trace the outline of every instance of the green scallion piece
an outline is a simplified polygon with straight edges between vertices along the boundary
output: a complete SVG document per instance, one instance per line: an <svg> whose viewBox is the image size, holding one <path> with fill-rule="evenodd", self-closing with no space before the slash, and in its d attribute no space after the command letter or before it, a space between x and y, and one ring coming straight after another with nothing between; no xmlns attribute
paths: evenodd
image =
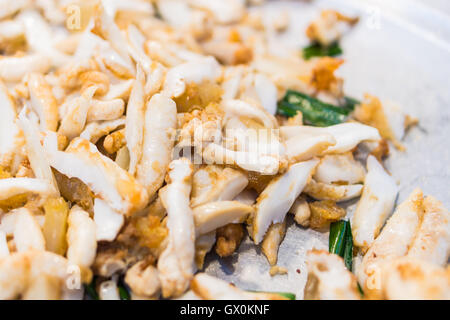
<svg viewBox="0 0 450 320"><path fill-rule="evenodd" d="M328 46L324 46L316 42L308 46L303 49L302 52L303 56L305 60L308 60L313 57L319 57L330 56L332 57L340 55L343 52L338 43L336 42L333 43Z"/></svg>

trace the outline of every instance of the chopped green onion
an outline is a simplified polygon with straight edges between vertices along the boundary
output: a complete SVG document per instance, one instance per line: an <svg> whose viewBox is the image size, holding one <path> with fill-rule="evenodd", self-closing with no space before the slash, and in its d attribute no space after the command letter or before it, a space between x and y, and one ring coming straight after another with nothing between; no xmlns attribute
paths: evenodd
<svg viewBox="0 0 450 320"><path fill-rule="evenodd" d="M344 102L343 108L345 108L352 111L355 109L355 106L360 104L361 102L353 98L346 96L344 98L345 104Z"/></svg>
<svg viewBox="0 0 450 320"><path fill-rule="evenodd" d="M364 296L364 293L359 283L357 283L357 287L359 292L361 296Z"/></svg>
<svg viewBox="0 0 450 320"><path fill-rule="evenodd" d="M296 300L296 295L294 293L284 292L272 292L258 291L248 290L248 292L259 293L272 294L276 294L286 298L289 300Z"/></svg>
<svg viewBox="0 0 450 320"><path fill-rule="evenodd" d="M292 293L284 292L274 292L277 294L286 298L290 300L296 300L296 295Z"/></svg>
<svg viewBox="0 0 450 320"><path fill-rule="evenodd" d="M130 295L128 291L124 286L120 285L118 285L118 288L120 300L130 300Z"/></svg>
<svg viewBox="0 0 450 320"><path fill-rule="evenodd" d="M328 46L324 46L318 43L313 43L310 45L304 48L302 52L305 60L308 60L313 57L333 56L337 56L341 54L342 54L342 50L337 42L335 42Z"/></svg>
<svg viewBox="0 0 450 320"><path fill-rule="evenodd" d="M329 242L329 249L330 253L333 253L343 257L346 266L350 271L352 270L353 250L353 242L352 238L351 225L349 221L340 220L336 222L331 223L330 227Z"/></svg>
<svg viewBox="0 0 450 320"><path fill-rule="evenodd" d="M90 284L84 284L85 292L85 293L90 300L99 300L99 297L96 291L95 286L95 278L93 278Z"/></svg>
<svg viewBox="0 0 450 320"><path fill-rule="evenodd" d="M347 227L345 235L345 243L344 252L343 256L346 267L351 271L352 271L353 251L353 240L350 221L347 221Z"/></svg>
<svg viewBox="0 0 450 320"><path fill-rule="evenodd" d="M329 243L329 252L332 253L342 256L344 255L344 250L346 237L345 237L347 226L347 225L346 221L340 220L341 221L334 222L330 224Z"/></svg>
<svg viewBox="0 0 450 320"><path fill-rule="evenodd" d="M298 111L302 112L305 122L312 125L323 127L338 124L344 122L352 110L352 108L335 106L321 101L305 94L292 90L288 90L285 96L278 104L278 113L284 116L289 117L295 116Z"/></svg>

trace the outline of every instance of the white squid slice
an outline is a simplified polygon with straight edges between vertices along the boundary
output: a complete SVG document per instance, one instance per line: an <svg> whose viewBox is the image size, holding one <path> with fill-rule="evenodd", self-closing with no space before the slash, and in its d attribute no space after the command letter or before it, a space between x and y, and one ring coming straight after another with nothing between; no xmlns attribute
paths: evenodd
<svg viewBox="0 0 450 320"><path fill-rule="evenodd" d="M124 117L118 119L109 121L93 122L88 124L80 135L80 137L89 141L96 144L100 138L107 135L120 127L125 125L126 121Z"/></svg>
<svg viewBox="0 0 450 320"><path fill-rule="evenodd" d="M45 73L50 69L50 58L40 53L35 53L24 56L18 57L4 57L0 58L0 78L6 81L11 82L16 82L21 81L26 74L30 72Z"/></svg>
<svg viewBox="0 0 450 320"><path fill-rule="evenodd" d="M403 257L386 264L383 267L382 294L383 298L391 300L450 300L449 274L448 267L447 269L426 261L413 259L408 257Z"/></svg>
<svg viewBox="0 0 450 320"><path fill-rule="evenodd" d="M32 49L32 51L40 53L50 58L50 60L53 66L59 67L63 66L69 62L69 56L57 50L54 46L54 40L55 36L52 31L51 27L45 20L40 13L34 10L22 11L18 16L17 19L22 22L25 28L25 34L28 46Z"/></svg>
<svg viewBox="0 0 450 320"><path fill-rule="evenodd" d="M176 105L174 101L160 94L155 94L147 104L147 109L145 115L145 121L142 156L137 168L137 178L147 189L149 196L152 197L161 186L164 180L167 167L171 159L174 141L171 136L176 126L176 118L177 112Z"/></svg>
<svg viewBox="0 0 450 320"><path fill-rule="evenodd" d="M357 282L355 277L345 266L343 259L337 255L326 252L326 251L313 250L307 252L307 257L308 279L305 288L305 299L310 300L359 300L359 294L357 290Z"/></svg>
<svg viewBox="0 0 450 320"><path fill-rule="evenodd" d="M316 156L321 155L326 150L330 147L336 144L336 139L330 134L324 133L320 134L301 134L293 137L285 141L286 149L286 154L290 162L296 162L303 161L311 159Z"/></svg>
<svg viewBox="0 0 450 320"><path fill-rule="evenodd" d="M96 226L96 237L97 241L113 241L117 236L120 230L124 223L124 219L123 215L115 211L104 201L100 199L96 198L94 202L94 219Z"/></svg>
<svg viewBox="0 0 450 320"><path fill-rule="evenodd" d="M216 232L215 230L213 231L196 237L195 248L195 261L197 269L200 270L203 268L204 260L207 253L210 252L216 242Z"/></svg>
<svg viewBox="0 0 450 320"><path fill-rule="evenodd" d="M204 300L284 300L287 299L277 294L265 293L253 293L244 291L230 284L225 281L209 275L205 273L198 273L191 282L191 287L196 296L197 296Z"/></svg>
<svg viewBox="0 0 450 320"><path fill-rule="evenodd" d="M36 178L44 179L50 182L54 187L56 192L58 189L57 184L52 172L48 161L45 155L45 151L39 139L40 135L39 129L36 124L29 120L26 115L27 107L24 107L19 115L18 122L20 126L23 131L25 138L27 151L27 155L32 169L34 173Z"/></svg>
<svg viewBox="0 0 450 320"><path fill-rule="evenodd" d="M124 61L124 64L128 67L134 72L133 64L130 57L128 53L127 44L125 37L121 32L117 25L114 21L114 17L109 14L104 8L104 5L98 9L100 10L95 14L97 14L96 18L100 24L102 29L102 35L107 39L111 46L121 57Z"/></svg>
<svg viewBox="0 0 450 320"><path fill-rule="evenodd" d="M14 20L6 20L1 22L0 23L0 41L1 43L5 42L14 41L14 39L18 39L24 35L24 27L22 23L18 21Z"/></svg>
<svg viewBox="0 0 450 320"><path fill-rule="evenodd" d="M117 99L127 99L129 96L132 89L134 83L134 79L131 79L127 80L121 81L115 84L111 84L109 88L109 90L102 98L103 101L111 101Z"/></svg>
<svg viewBox="0 0 450 320"><path fill-rule="evenodd" d="M184 63L172 68L167 72L163 88L163 94L171 98L181 96L184 92L186 88L186 84L194 82L195 83L200 83L206 80L215 81L221 76L221 68L218 62L212 57L206 57L196 61L192 61Z"/></svg>
<svg viewBox="0 0 450 320"><path fill-rule="evenodd" d="M133 86L127 106L126 122L125 131L125 135L130 156L129 173L133 175L135 174L137 165L142 157L142 152L144 125L145 114L144 87L145 76L141 67L138 64L136 79Z"/></svg>
<svg viewBox="0 0 450 320"><path fill-rule="evenodd" d="M336 144L326 149L325 153L327 154L344 153L350 151L360 143L364 141L379 141L381 137L377 129L373 127L354 122L349 122L326 127L300 126L286 126L280 127L281 135L288 139L298 135L327 134L331 134L336 141Z"/></svg>
<svg viewBox="0 0 450 320"><path fill-rule="evenodd" d="M380 234L375 240L365 255L357 271L357 275L359 282L363 288L370 290L381 290L382 271L381 264L391 260L395 258L404 256L408 251L409 246L412 244L423 213L423 195L421 189L415 189L405 201L398 206L394 213L389 219Z"/></svg>
<svg viewBox="0 0 450 320"><path fill-rule="evenodd" d="M427 196L424 201L425 212L420 226L413 242L409 249L407 256L413 258L446 267L450 252L450 212L443 206L441 202L431 196Z"/></svg>
<svg viewBox="0 0 450 320"><path fill-rule="evenodd" d="M140 65L147 72L149 72L151 67L152 61L146 54L143 49L145 41L145 37L139 30L139 29L132 24L129 24L127 31L127 35L129 44L128 47L130 54L136 63Z"/></svg>
<svg viewBox="0 0 450 320"><path fill-rule="evenodd" d="M203 159L209 164L219 164L236 165L245 170L258 172L263 174L272 175L277 173L280 167L280 157L269 155L261 155L254 153L239 151L233 151L215 143L209 143L203 151Z"/></svg>
<svg viewBox="0 0 450 320"><path fill-rule="evenodd" d="M24 252L30 250L38 250L45 251L45 241L40 225L29 210L25 208L21 208L17 210L17 215L14 228L14 241L16 248L18 252Z"/></svg>
<svg viewBox="0 0 450 320"><path fill-rule="evenodd" d="M305 227L309 226L309 221L311 214L311 212L308 203L305 198L306 197L300 196L295 200L289 211L289 213L293 213L295 222Z"/></svg>
<svg viewBox="0 0 450 320"><path fill-rule="evenodd" d="M25 292L34 280L44 274L53 276L61 280L61 291L68 292L73 291L68 289L65 282L71 276L67 259L61 256L47 251L33 250L13 253L5 259L0 260L0 300L10 299L14 299Z"/></svg>
<svg viewBox="0 0 450 320"><path fill-rule="evenodd" d="M89 111L90 105L91 100L96 90L96 86L92 86L81 96L73 99L68 102L68 110L62 119L61 124L58 130L59 134L67 136L70 140L80 135L84 128L87 120L87 116Z"/></svg>
<svg viewBox="0 0 450 320"><path fill-rule="evenodd" d="M106 280L108 281L104 281L100 284L99 291L99 296L100 300L120 300L119 292L118 290L117 283L113 280Z"/></svg>
<svg viewBox="0 0 450 320"><path fill-rule="evenodd" d="M193 210L196 232L199 235L205 234L217 229L230 223L242 223L249 214L253 213L254 209L250 206L236 201L218 201L216 202L211 202L198 206Z"/></svg>
<svg viewBox="0 0 450 320"><path fill-rule="evenodd" d="M305 188L303 192L315 199L320 200L332 200L338 202L350 200L360 196L363 189L363 184L343 185L339 185L329 184L318 182L312 179Z"/></svg>
<svg viewBox="0 0 450 320"><path fill-rule="evenodd" d="M14 104L4 83L0 79L0 115L1 113L0 122L0 165L7 168L12 163L14 156L18 153L22 143L20 135L21 134L19 126L16 123L16 109Z"/></svg>
<svg viewBox="0 0 450 320"><path fill-rule="evenodd" d="M191 206L194 207L208 202L219 201L233 200L233 198L243 191L248 184L248 178L241 172L231 168L222 168L215 166L207 166L196 171L193 178L193 186L191 202Z"/></svg>
<svg viewBox="0 0 450 320"><path fill-rule="evenodd" d="M160 194L163 204L167 211L168 218L167 225L169 231L167 248L160 255L157 266L160 276L163 297L178 296L185 292L193 275L193 271L195 251L195 234L194 219L192 211L189 205L189 195L191 191L191 184L193 169L191 162L185 158L171 161L169 167L167 187Z"/></svg>
<svg viewBox="0 0 450 320"><path fill-rule="evenodd" d="M324 156L317 167L313 177L318 182L327 183L327 184L343 182L350 184L356 184L364 181L365 173L364 167L360 162L355 160L352 153L348 152L343 154L327 155Z"/></svg>
<svg viewBox="0 0 450 320"><path fill-rule="evenodd" d="M95 259L97 247L96 230L96 226L94 222L90 217L89 214L78 206L75 206L71 208L68 219L67 240L68 245L67 254L67 258L70 263L86 268L90 267L93 263Z"/></svg>
<svg viewBox="0 0 450 320"><path fill-rule="evenodd" d="M277 128L278 126L275 118L263 108L249 103L245 101L236 99L234 100L225 100L220 104L229 118L234 116L241 117L248 117L259 121L267 128Z"/></svg>
<svg viewBox="0 0 450 320"><path fill-rule="evenodd" d="M58 109L57 102L54 96L53 97L52 89L45 79L42 74L32 73L27 76L28 87L31 101L31 105L34 110L38 115L40 120L40 126L43 132L45 130L56 131L58 124Z"/></svg>
<svg viewBox="0 0 450 320"><path fill-rule="evenodd" d="M125 110L125 105L123 99L115 99L107 101L108 100L102 100L92 99L90 105L87 116L87 122L100 121L115 120L121 117Z"/></svg>
<svg viewBox="0 0 450 320"><path fill-rule="evenodd" d="M57 196L56 192L51 182L43 179L29 178L8 178L6 179L0 179L0 200L5 200L20 194L30 193L31 194L37 194L44 198L51 196Z"/></svg>
<svg viewBox="0 0 450 320"><path fill-rule="evenodd" d="M355 246L361 247L366 250L369 248L379 233L386 220L392 212L399 189L393 178L387 173L379 162L373 156L369 156L367 160L367 167L368 171L364 183L364 190L353 217L352 224L352 232Z"/></svg>
<svg viewBox="0 0 450 320"><path fill-rule="evenodd" d="M253 222L253 239L256 244L261 242L267 230L272 223L279 223L283 221L287 212L288 212L295 200L300 194L311 178L314 169L319 161L315 159L291 165L285 173L279 177L271 181L258 198L255 206L256 212Z"/></svg>
<svg viewBox="0 0 450 320"><path fill-rule="evenodd" d="M59 151L54 148L54 137L47 137L44 144L48 158L52 167L71 178L75 177L79 179L89 186L96 196L107 202L110 207L121 214L127 214L143 208L148 203L148 195L145 189L126 171L109 158L101 154L96 147L87 140L80 138L74 138L65 152Z"/></svg>

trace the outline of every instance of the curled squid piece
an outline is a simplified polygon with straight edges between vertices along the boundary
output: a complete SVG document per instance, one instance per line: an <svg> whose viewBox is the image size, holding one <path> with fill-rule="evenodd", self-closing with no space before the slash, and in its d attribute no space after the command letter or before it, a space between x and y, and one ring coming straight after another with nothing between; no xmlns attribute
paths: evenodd
<svg viewBox="0 0 450 320"><path fill-rule="evenodd" d="M278 294L249 292L244 291L230 284L225 281L209 275L205 273L198 273L191 282L191 287L194 293L203 300L285 300L288 299Z"/></svg>
<svg viewBox="0 0 450 320"><path fill-rule="evenodd" d="M267 175L273 175L277 173L282 165L281 160L279 157L271 155L261 155L249 152L229 150L221 145L214 143L210 143L204 148L202 156L205 161L209 164L220 164L235 165L245 170L258 172Z"/></svg>
<svg viewBox="0 0 450 320"><path fill-rule="evenodd" d="M90 108L91 100L97 88L96 86L92 86L87 89L81 96L74 98L66 102L67 111L62 118L58 133L65 136L69 138L69 140L79 136L82 132L85 127L88 113Z"/></svg>
<svg viewBox="0 0 450 320"><path fill-rule="evenodd" d="M246 101L234 99L235 100L225 100L220 104L228 117L247 117L259 121L266 128L278 128L277 122L273 115L266 111L264 108L257 105L246 102Z"/></svg>
<svg viewBox="0 0 450 320"><path fill-rule="evenodd" d="M147 109L145 113L145 124L144 129L142 157L137 167L136 176L139 182L147 189L149 197L152 198L163 183L167 168L172 157L172 151L174 143L172 136L173 132L176 128L177 120L177 111L175 102L161 94L155 94L147 104Z"/></svg>
<svg viewBox="0 0 450 320"><path fill-rule="evenodd" d="M27 77L28 88L31 102L31 106L38 115L40 120L40 126L42 131L46 130L55 131L57 130L59 118L58 117L58 109L57 102L52 92L52 89L42 74L34 73L30 73Z"/></svg>
<svg viewBox="0 0 450 320"><path fill-rule="evenodd" d="M127 142L127 147L129 151L130 159L129 169L128 170L130 174L134 175L136 171L136 168L142 156L143 134L144 130L145 108L145 103L144 99L145 97L144 88L145 76L142 68L138 65L136 79L133 86L127 106L125 133L125 137Z"/></svg>
<svg viewBox="0 0 450 320"><path fill-rule="evenodd" d="M393 178L387 173L379 162L373 156L369 156L367 160L367 168L368 172L365 178L363 192L353 217L352 224L353 241L356 246L361 247L364 251L368 249L378 235L386 220L392 212L398 192L398 187Z"/></svg>
<svg viewBox="0 0 450 320"><path fill-rule="evenodd" d="M286 139L289 139L298 135L331 134L335 140L335 144L324 150L323 154L341 154L350 151L363 141L377 141L381 140L381 136L376 128L356 122L350 122L324 127L302 126L284 126L280 128L281 135Z"/></svg>
<svg viewBox="0 0 450 320"><path fill-rule="evenodd" d="M340 39L342 35L350 29L350 27L357 23L359 19L357 18L349 17L337 11L333 10L323 10L320 16L309 25L306 31L306 34L310 40L319 42L321 45L327 46Z"/></svg>
<svg viewBox="0 0 450 320"><path fill-rule="evenodd" d="M442 266L446 266L450 253L450 212L444 207L440 201L431 196L426 196L423 203L425 211L421 223L414 240L409 249L407 256L413 258Z"/></svg>
<svg viewBox="0 0 450 320"><path fill-rule="evenodd" d="M30 250L36 250L45 251L45 240L40 226L38 222L33 215L27 208L21 208L16 211L16 214L14 230L14 242L18 253L19 252L24 252Z"/></svg>
<svg viewBox="0 0 450 320"><path fill-rule="evenodd" d="M390 300L450 300L450 268L445 268L429 262L425 260L419 260L408 257L403 257L392 261L383 266L383 271L382 290L381 297Z"/></svg>
<svg viewBox="0 0 450 320"><path fill-rule="evenodd" d="M169 231L167 246L161 254L158 261L157 268L159 272L162 289L162 294L164 298L181 295L186 291L193 276L193 271L195 252L195 234L194 217L191 209L189 205L189 197L191 190L193 168L191 163L186 157L170 162L168 174L167 186L160 191L160 196L164 206L167 211L167 227Z"/></svg>
<svg viewBox="0 0 450 320"><path fill-rule="evenodd" d="M230 223L242 223L249 214L253 213L254 210L252 206L246 205L236 201L219 201L215 202L210 202L197 206L193 211L196 233L200 235L208 233L226 225Z"/></svg>
<svg viewBox="0 0 450 320"><path fill-rule="evenodd" d="M65 284L71 281L71 270L75 270L70 265L67 259L60 255L46 251L30 250L29 251L13 253L6 258L0 260L0 299L15 299L21 295L25 295L32 289L40 288L46 290L41 290L38 296L34 295L34 299L47 299L51 297L54 299L66 297L80 290L76 288L70 288ZM45 277L43 282L39 283L38 278ZM54 281L48 281L47 276L51 277Z"/></svg>
<svg viewBox="0 0 450 320"><path fill-rule="evenodd" d="M115 99L107 101L108 100L102 100L92 99L87 115L86 120L88 122L98 121L115 120L119 118L123 115L125 108L125 102L121 99Z"/></svg>
<svg viewBox="0 0 450 320"><path fill-rule="evenodd" d="M32 51L40 53L50 58L51 66L60 67L68 63L70 57L55 48L54 43L55 35L51 27L37 10L27 10L22 12L18 15L17 19L23 23L25 30L25 35L27 42L27 44Z"/></svg>
<svg viewBox="0 0 450 320"><path fill-rule="evenodd" d="M290 213L294 215L294 219L296 223L304 227L308 227L310 223L311 211L308 203L303 195L300 195L295 201L289 210L289 214Z"/></svg>
<svg viewBox="0 0 450 320"><path fill-rule="evenodd" d="M47 180L34 178L7 178L5 179L0 179L0 201L7 201L12 198L19 195L24 194L32 194L39 195L43 200L51 196L56 196L57 193L52 183Z"/></svg>
<svg viewBox="0 0 450 320"><path fill-rule="evenodd" d="M109 134L113 131L125 125L126 121L124 117L115 120L105 121L93 122L88 124L80 135L80 137L89 141L94 144L96 144L100 138Z"/></svg>
<svg viewBox="0 0 450 320"><path fill-rule="evenodd" d="M338 202L350 200L360 196L363 189L363 184L344 185L340 185L328 184L320 182L316 182L313 178L307 185L304 190L304 194L305 193L311 197L318 200L332 200Z"/></svg>
<svg viewBox="0 0 450 320"><path fill-rule="evenodd" d="M261 248L268 261L271 266L275 266L277 262L278 250L280 245L284 238L286 231L286 219L280 223L272 224L269 228L262 242Z"/></svg>
<svg viewBox="0 0 450 320"><path fill-rule="evenodd" d="M199 270L203 269L204 261L207 253L210 252L216 242L216 232L215 230L213 231L196 237L195 248L195 262L198 270Z"/></svg>
<svg viewBox="0 0 450 320"><path fill-rule="evenodd" d="M65 152L59 151L55 148L55 144L54 137L48 136L44 142L44 146L51 166L63 174L70 178L76 177L86 184L96 196L105 201L114 210L122 214L129 214L144 207L148 202L148 195L144 187L138 183L136 179L109 158L101 154L98 150L95 145L82 138L77 138L73 139Z"/></svg>
<svg viewBox="0 0 450 320"><path fill-rule="evenodd" d="M152 265L148 265L144 260L133 265L131 268L127 270L125 277L125 281L132 291L134 295L142 297L148 297L157 298L161 290L161 284L159 278L159 272L156 267Z"/></svg>
<svg viewBox="0 0 450 320"><path fill-rule="evenodd" d="M24 134L26 145L28 159L31 167L36 178L44 179L52 183L56 191L58 190L58 186L51 170L51 168L47 159L44 155L45 151L40 141L40 131L38 127L34 122L30 121L26 115L27 107L24 107L18 117L18 122Z"/></svg>
<svg viewBox="0 0 450 320"><path fill-rule="evenodd" d="M98 198L94 199L94 219L96 226L96 237L97 241L113 241L117 236L120 230L124 223L124 219L123 215L119 213L114 210L104 201Z"/></svg>
<svg viewBox="0 0 450 320"><path fill-rule="evenodd" d="M305 289L304 296L305 300L359 300L360 296L358 292L356 278L346 267L342 258L336 254L332 254L322 250L313 250L307 252L307 259L308 277Z"/></svg>
<svg viewBox="0 0 450 320"><path fill-rule="evenodd" d="M308 160L318 155L320 155L331 146L336 145L336 140L331 134L325 133L312 134L308 133L309 134L300 134L288 139L285 141L286 149L286 154L290 162L296 162Z"/></svg>
<svg viewBox="0 0 450 320"><path fill-rule="evenodd" d="M359 282L364 290L377 292L381 289L382 273L382 264L407 254L408 250L414 239L416 232L420 225L420 222L424 213L423 194L420 189L415 189L406 200L397 207L394 213L389 219L378 237L375 239L365 255L357 271L357 275Z"/></svg>
<svg viewBox="0 0 450 320"><path fill-rule="evenodd" d="M0 165L4 168L10 168L12 165L16 156L20 153L20 149L23 143L21 136L21 132L16 120L17 115L15 105L4 83L0 79L0 115L1 113L0 122ZM0 63L1 65L1 58Z"/></svg>
<svg viewBox="0 0 450 320"><path fill-rule="evenodd" d="M34 53L24 56L14 56L2 57L0 60L0 78L8 82L21 81L26 74L30 72L42 73L46 73L51 67L50 62L50 58L40 53Z"/></svg>
<svg viewBox="0 0 450 320"><path fill-rule="evenodd" d="M224 168L212 165L209 165L196 171L193 177L193 182L191 198L191 206L194 207L210 202L232 200L245 189L248 184L248 180L245 174L237 170L228 167Z"/></svg>
<svg viewBox="0 0 450 320"><path fill-rule="evenodd" d="M296 199L310 180L314 169L319 161L317 160L308 160L310 161L301 162L291 165L287 171L282 175L272 180L260 195L255 206L256 210L252 225L252 233L254 242L257 244L261 242L267 230L272 223L279 223L283 221L287 213Z"/></svg>
<svg viewBox="0 0 450 320"><path fill-rule="evenodd" d="M93 264L96 254L97 247L96 230L96 226L94 222L90 217L88 213L78 206L75 206L71 208L68 219L67 242L68 242L67 257L69 263L76 265L83 269L87 269Z"/></svg>
<svg viewBox="0 0 450 320"><path fill-rule="evenodd" d="M313 176L315 181L330 184L334 183L339 184L356 184L364 181L365 175L365 171L363 165L359 161L355 160L351 152L340 154L332 154L323 156L318 165Z"/></svg>
<svg viewBox="0 0 450 320"><path fill-rule="evenodd" d="M192 82L199 84L206 80L214 81L221 76L222 71L218 62L212 57L207 57L180 64L170 69L169 70L166 75L163 87L163 94L171 98L176 98L180 96L185 92L187 84Z"/></svg>

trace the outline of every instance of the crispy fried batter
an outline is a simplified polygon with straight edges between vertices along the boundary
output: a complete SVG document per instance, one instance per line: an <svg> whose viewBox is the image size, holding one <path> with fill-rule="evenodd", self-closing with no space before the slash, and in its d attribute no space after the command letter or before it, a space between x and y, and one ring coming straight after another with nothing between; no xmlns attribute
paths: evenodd
<svg viewBox="0 0 450 320"><path fill-rule="evenodd" d="M311 214L310 223L310 227L314 229L321 229L327 227L331 222L336 221L340 219L345 216L346 212L343 208L337 206L335 202L330 200L325 200L321 201L317 201L309 203Z"/></svg>
<svg viewBox="0 0 450 320"><path fill-rule="evenodd" d="M244 236L244 227L240 224L229 224L225 226L217 229L217 236L216 234L217 239L215 251L221 257L225 257L229 256L235 252L238 248Z"/></svg>

